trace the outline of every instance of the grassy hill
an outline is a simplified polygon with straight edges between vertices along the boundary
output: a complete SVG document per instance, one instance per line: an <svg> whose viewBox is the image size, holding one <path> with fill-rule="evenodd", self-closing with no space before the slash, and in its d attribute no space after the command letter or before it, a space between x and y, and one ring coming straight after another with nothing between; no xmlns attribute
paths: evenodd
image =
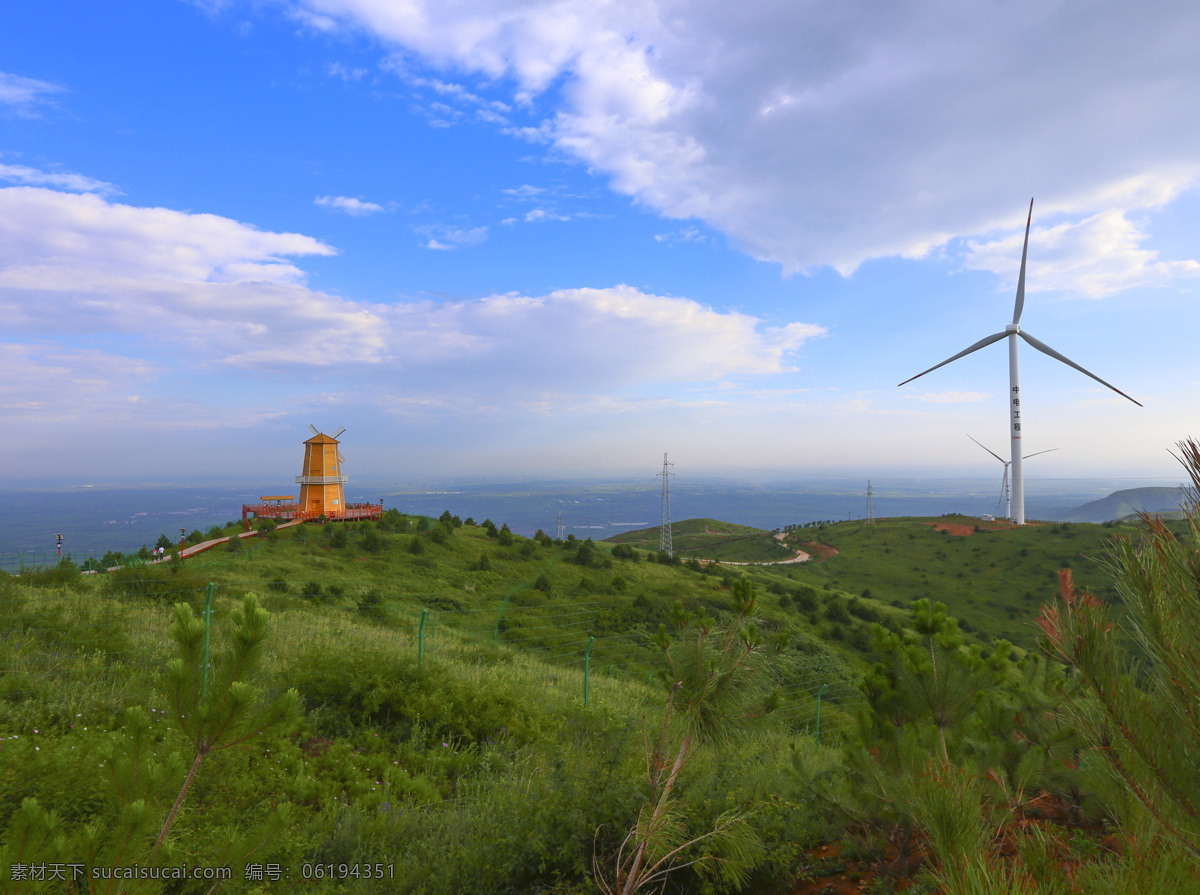
<svg viewBox="0 0 1200 895"><path fill-rule="evenodd" d="M943 602L968 630L1033 649L1035 638L1030 617L1055 594L1058 569L1071 567L1077 585L1110 600L1118 596L1102 564L1108 541L1114 536L1137 536L1137 524L1042 523L1016 528L1001 522L985 524L972 517L947 517L879 519L874 526L856 522L840 522L788 532L787 545L817 553L821 544L828 559L801 567L807 580L828 584L838 591L869 596L882 603L908 606L914 599L927 598ZM773 574L769 567L754 574L768 576Z"/></svg>
<svg viewBox="0 0 1200 895"><path fill-rule="evenodd" d="M738 572L658 559L628 546L523 538L491 525L429 520L389 511L380 524L309 524L215 547L188 560L82 576L69 565L0 580L0 827L30 798L55 811L67 831L117 828L91 757L150 736L161 776L171 755L183 771L195 757L164 713L163 671L175 648L166 634L178 601L200 612L212 592L212 646L218 669L228 652L235 612L247 594L257 594L270 615L270 634L255 682L269 695L296 688L303 712L295 735L264 738L207 757L173 830L176 860L219 865L233 827L254 831L281 798L295 806L290 830L255 857L295 869L307 864L385 864L396 876L389 892L591 891L585 882L594 847L614 850L636 817L644 771L642 723L663 707L662 652L652 641L661 623L672 627L672 604L724 617ZM798 630L784 658L771 713L739 758L703 748L690 763L688 788L708 823L729 806L757 803L791 765L790 738L815 729L817 691L824 696L820 727L829 741L851 726L867 626L858 619L856 642L830 640L765 591L760 618L764 634L790 624ZM798 857L824 827L798 798L764 800L755 833L767 845L756 873L761 884L783 884L796 877ZM304 879L306 892L374 892L371 882ZM140 706L150 715L146 732L133 735L127 709ZM175 790L165 788L156 797L161 822ZM237 880L223 891L276 891ZM888 609L893 627L907 614Z"/></svg>
<svg viewBox="0 0 1200 895"><path fill-rule="evenodd" d="M795 553L782 546L771 533L761 529L701 517L672 523L672 540L674 551L685 559L696 558L739 563L772 562L793 558ZM660 526L652 528L630 531L609 538L603 543L626 544L650 551L657 551L660 543Z"/></svg>
<svg viewBox="0 0 1200 895"><path fill-rule="evenodd" d="M757 632L792 631L771 695L734 749L705 744L687 764L683 794L697 829L745 807L756 863L743 885L681 870L672 886L683 892L793 892L798 878L825 873L807 853L842 831L804 773L836 774L841 740L852 739L864 695L858 684L873 662L872 623L900 633L913 624L911 601L925 596L947 603L973 633L968 644L1004 636L1031 647L1028 615L1053 594L1056 569L1070 564L1080 585L1111 596L1111 583L1089 557L1102 556L1107 537L1137 530L1123 525L976 526L964 517L829 524L786 532L786 547L762 530L702 519L677 524L674 543L692 559L656 557L657 533L643 551L635 531L607 543L520 537L491 523L407 516L390 509L379 523L303 525L216 547L187 560L87 576L68 566L0 578L0 825L34 815L25 798L54 810L66 832L115 828L123 809L108 796L108 777L127 787L128 765L97 776L95 758L146 744L159 787L148 810L162 821L194 752L164 709L173 603L186 602L199 612L211 596L214 685L220 687L238 608L253 593L270 613L270 631L254 681L269 698L295 687L302 711L293 732L255 738L207 757L171 833L172 861L220 865L281 799L294 807L288 826L255 853L255 860L294 868L288 883L235 879L221 891L262 893L291 888L331 893L379 891L378 879L298 879L299 868L380 865L388 868L387 892L591 892L592 858L614 855L645 801L646 733L660 723L667 694L659 625L674 629L674 605L726 619L741 581L752 581L760 594ZM695 559L700 549L731 563L808 551L818 558L805 564L730 566ZM141 729L125 714L133 706L150 713ZM208 891L184 884L146 893ZM822 747L813 745L819 711Z"/></svg>

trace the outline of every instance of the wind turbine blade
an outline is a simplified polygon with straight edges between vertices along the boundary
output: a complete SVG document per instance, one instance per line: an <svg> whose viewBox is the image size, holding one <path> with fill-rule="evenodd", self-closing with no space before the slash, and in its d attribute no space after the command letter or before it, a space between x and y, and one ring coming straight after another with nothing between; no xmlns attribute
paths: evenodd
<svg viewBox="0 0 1200 895"><path fill-rule="evenodd" d="M1000 509L1008 492L1009 482L1009 464L1006 462L1003 476L1001 492L997 504L997 515L1000 515Z"/></svg>
<svg viewBox="0 0 1200 895"><path fill-rule="evenodd" d="M1033 453L1028 455L1024 455L1022 459L1026 459L1046 453L1052 452L1058 450L1057 448L1055 449L1049 449Z"/></svg>
<svg viewBox="0 0 1200 895"><path fill-rule="evenodd" d="M994 457L1002 463L1007 463L1001 457L968 434L967 433L967 437Z"/></svg>
<svg viewBox="0 0 1200 895"><path fill-rule="evenodd" d="M1018 334L1033 347L1045 354L1081 372L1139 406L1143 406L1137 401L1107 382L1030 335L1022 329Z"/></svg>
<svg viewBox="0 0 1200 895"><path fill-rule="evenodd" d="M347 429L343 426L337 429L332 435L331 437L336 438Z"/></svg>
<svg viewBox="0 0 1200 895"><path fill-rule="evenodd" d="M1029 237L1033 202L1031 198L1028 218L1018 282L1014 311L1013 324L1019 323L1023 308L1025 288L1026 264Z"/></svg>
<svg viewBox="0 0 1200 895"><path fill-rule="evenodd" d="M982 339L966 349L938 364L900 383L898 387L902 386L922 376L971 353L998 341L1006 337L1007 332L1001 332L989 336Z"/></svg>
<svg viewBox="0 0 1200 895"><path fill-rule="evenodd" d="M308 428L313 435L314 436L321 434L320 432L314 425L310 424Z"/></svg>

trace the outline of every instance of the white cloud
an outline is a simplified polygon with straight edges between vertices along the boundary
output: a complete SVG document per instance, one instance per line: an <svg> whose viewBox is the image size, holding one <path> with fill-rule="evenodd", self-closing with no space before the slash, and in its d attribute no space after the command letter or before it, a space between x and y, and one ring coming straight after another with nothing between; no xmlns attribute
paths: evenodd
<svg viewBox="0 0 1200 895"><path fill-rule="evenodd" d="M11 427L35 419L41 424L59 419L73 419L84 413L90 417L107 417L115 413L123 415L122 407L153 379L156 371L150 363L97 350L68 348L55 343L0 343L0 412L0 420Z"/></svg>
<svg viewBox="0 0 1200 895"><path fill-rule="evenodd" d="M358 81L370 74L367 69L360 67L351 67L345 66L337 62L328 64L326 70L331 77L341 78L344 82Z"/></svg>
<svg viewBox="0 0 1200 895"><path fill-rule="evenodd" d="M1059 290L1089 298L1100 298L1132 287L1165 285L1179 278L1200 276L1200 263L1194 260L1160 262L1157 252L1140 248L1147 236L1120 211L1106 211L1073 223L1065 223L1031 232L1026 288L1028 292ZM987 270L1001 277L1007 288L1015 289L1024 235L1023 230L991 242L970 242L964 266L970 269Z"/></svg>
<svg viewBox="0 0 1200 895"><path fill-rule="evenodd" d="M118 192L111 184L71 172L48 172L22 165L9 165L0 163L0 179L19 184L52 187L59 189L81 192L95 192L105 194L112 194Z"/></svg>
<svg viewBox="0 0 1200 895"><path fill-rule="evenodd" d="M393 310L394 353L404 365L429 370L434 380L451 375L459 388L475 380L488 390L536 388L553 392L583 388L591 392L604 386L625 387L657 382L674 383L717 380L730 376L768 376L792 370L791 356L806 340L824 334L823 327L795 322L779 328L764 327L759 319L738 313L720 313L687 299L652 295L623 285L610 288L560 290L545 296L500 295L469 302L399 304Z"/></svg>
<svg viewBox="0 0 1200 895"><path fill-rule="evenodd" d="M561 222L570 220L570 215L565 215L539 207L531 210L526 213L523 220L528 223L532 223L548 221L557 221Z"/></svg>
<svg viewBox="0 0 1200 895"><path fill-rule="evenodd" d="M140 337L158 345L166 363L186 363L190 369L311 370L332 381L347 376L356 394L383 396L393 391L399 370L407 395L469 401L502 396L645 388L660 384L721 381L733 377L768 377L793 370L794 353L809 339L825 333L818 325L795 323L770 328L753 316L715 311L688 299L648 294L631 287L561 290L543 296L497 295L474 301L410 301L391 304L359 303L308 288L290 256L333 254L334 249L304 235L261 231L227 218L112 203L98 196L63 193L35 187L0 189L0 314L9 332L29 339L67 332ZM460 244L483 238L486 230L449 230L439 232Z"/></svg>
<svg viewBox="0 0 1200 895"><path fill-rule="evenodd" d="M542 187L538 187L528 184L524 184L516 188L505 188L500 191L505 194L519 200L532 201L537 201L539 196L547 191Z"/></svg>
<svg viewBox="0 0 1200 895"><path fill-rule="evenodd" d="M706 238L697 227L684 227L674 232L659 234L655 234L654 238L656 242L672 245L691 243L702 243L706 241Z"/></svg>
<svg viewBox="0 0 1200 895"><path fill-rule="evenodd" d="M451 250L464 247L470 247L480 244L487 238L488 230L486 226L471 228L459 228L450 226L432 225L424 225L414 228L414 232L427 240L422 244L425 248L435 250Z"/></svg>
<svg viewBox="0 0 1200 895"><path fill-rule="evenodd" d="M48 102L48 97L63 90L60 86L47 82L0 71L0 106L7 106L23 114L29 114L36 105Z"/></svg>
<svg viewBox="0 0 1200 895"><path fill-rule="evenodd" d="M671 0L530 0L520 4L411 2L400 5L384 0L293 0L296 7L345 28L365 28L396 48L446 70L468 71L493 84L511 83L515 106L539 97L559 104L541 124L506 131L548 141L610 176L613 187L669 218L698 218L725 232L752 256L779 262L789 272L828 264L847 274L867 259L892 255L919 257L950 240L1010 226L1024 196L1038 195L1043 210L1079 216L1157 206L1200 182L1200 55L1195 52L1200 6L1178 0L1136 7L1114 0L1089 3L1085 16L1068 0L1022 0L1006 5L905 0L882 7L866 0L830 4L809 0L764 0L749 4Z"/></svg>
<svg viewBox="0 0 1200 895"><path fill-rule="evenodd" d="M315 239L298 234L266 232L218 215L186 213L164 208L143 208L109 202L93 194L71 194L35 187L14 187L0 190L0 283L10 288L86 288L90 285L123 282L129 280L203 282L211 283L249 281L277 284L296 283L304 278L300 269L286 259L287 255L334 255L334 250Z"/></svg>
<svg viewBox="0 0 1200 895"><path fill-rule="evenodd" d="M315 199L314 203L319 206L332 209L353 216L364 216L384 211L383 205L351 197L339 196L322 196Z"/></svg>
<svg viewBox="0 0 1200 895"><path fill-rule="evenodd" d="M93 194L71 194L33 187L0 188L0 312L10 332L41 333L52 331L89 331L151 334L168 342L184 342L206 362L254 365L302 362L317 366L345 356L367 361L378 360L383 347L376 318L360 305L304 288L304 274L286 256L334 254L334 250L309 236L263 231L223 217L111 203Z"/></svg>

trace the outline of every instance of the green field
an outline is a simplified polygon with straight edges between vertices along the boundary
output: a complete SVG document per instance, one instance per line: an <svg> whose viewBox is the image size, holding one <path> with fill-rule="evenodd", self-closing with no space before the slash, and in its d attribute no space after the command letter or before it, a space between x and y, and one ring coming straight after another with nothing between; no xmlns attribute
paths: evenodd
<svg viewBox="0 0 1200 895"><path fill-rule="evenodd" d="M861 777L906 711L923 739L903 741L1011 782L1039 767L1038 783L1055 793L1091 791L1056 750L1075 742L1038 725L1064 697L1044 660L996 644L1001 636L1033 651L1031 616L1054 593L1056 570L1069 564L1079 584L1111 598L1113 582L1096 562L1111 535L1136 535L1133 525L1059 525L979 532L963 517L830 524L786 531L787 548L768 532L702 518L676 524L676 557L657 554L657 529L605 542L518 537L488 521L411 517L389 509L378 523L305 525L225 543L185 560L83 576L70 562L0 580L0 892L58 892L53 884L10 884L4 874L31 856L47 862L231 865L238 874L217 891L594 893L593 873L614 866L623 835L662 791L646 770L688 741L668 719L682 666L669 673L664 650L735 624L747 594L757 593L751 621L730 644L775 643L764 688L726 729L707 715L700 730L728 730L696 741L668 803L682 829L698 831L736 822L739 874L673 872L669 892L791 892L802 879L846 871L807 855L818 843L896 826L895 808L859 802L877 776ZM925 728L894 689L919 680L925 658L937 655L969 689L989 682L970 705ZM206 753L188 726L236 709L249 732ZM230 671L256 605L270 612L249 672ZM180 882L122 886L120 892L209 892L212 883ZM342 866L387 868L387 881L330 877ZM931 624L941 632L925 648L904 653L897 644ZM246 864L292 868L289 879L246 878ZM925 596L948 605L967 633L929 607L911 604ZM212 697L200 652L200 635L212 639ZM798 548L817 557L804 564L770 565ZM916 668L881 683L898 655ZM861 868L872 866L870 836L855 846ZM890 885L877 868L866 876L880 893ZM929 523L966 526L963 536L939 532ZM297 875L314 866L334 869L321 879ZM282 712L288 689L295 690L295 714ZM233 693L230 675L258 689ZM255 734L252 720L282 715ZM193 626L186 648L178 612ZM710 663L725 654L706 646Z"/></svg>
<svg viewBox="0 0 1200 895"><path fill-rule="evenodd" d="M770 532L748 526L704 518L685 520L671 524L673 550L684 559L696 558L738 563L775 562L795 557L795 553L782 546ZM603 543L626 544L650 551L658 551L660 543L660 527L621 533L608 539Z"/></svg>
<svg viewBox="0 0 1200 895"><path fill-rule="evenodd" d="M948 516L923 519L910 518L880 519L873 526L857 522L840 522L789 533L787 542L803 550L805 542L819 542L839 550L837 555L808 569L839 590L857 594L867 593L878 601L908 605L915 599L928 598L942 602L970 629L1032 648L1035 634L1030 619L1056 592L1058 570L1070 567L1077 585L1109 600L1118 597L1103 563L1112 537L1135 537L1139 525L1132 523L1047 523L1014 528L997 524L993 530L971 517ZM967 534L958 536L935 529L938 524L966 528Z"/></svg>

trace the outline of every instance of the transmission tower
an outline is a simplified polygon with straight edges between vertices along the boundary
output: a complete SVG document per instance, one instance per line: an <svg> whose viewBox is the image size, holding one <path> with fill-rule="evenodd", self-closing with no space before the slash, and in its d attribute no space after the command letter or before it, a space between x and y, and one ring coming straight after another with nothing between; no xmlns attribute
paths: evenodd
<svg viewBox="0 0 1200 895"><path fill-rule="evenodd" d="M555 539L560 541L565 539L563 520L561 512L559 512L557 516L556 532Z"/></svg>
<svg viewBox="0 0 1200 895"><path fill-rule="evenodd" d="M869 480L866 495L867 502L866 505L866 524L875 524L874 501L874 494Z"/></svg>
<svg viewBox="0 0 1200 895"><path fill-rule="evenodd" d="M669 493L669 479L674 473L669 472L668 466L675 465L668 462L667 453L664 452L663 471L655 476L662 476L662 515L660 531L660 552L664 552L669 556L673 556L673 549Z"/></svg>

